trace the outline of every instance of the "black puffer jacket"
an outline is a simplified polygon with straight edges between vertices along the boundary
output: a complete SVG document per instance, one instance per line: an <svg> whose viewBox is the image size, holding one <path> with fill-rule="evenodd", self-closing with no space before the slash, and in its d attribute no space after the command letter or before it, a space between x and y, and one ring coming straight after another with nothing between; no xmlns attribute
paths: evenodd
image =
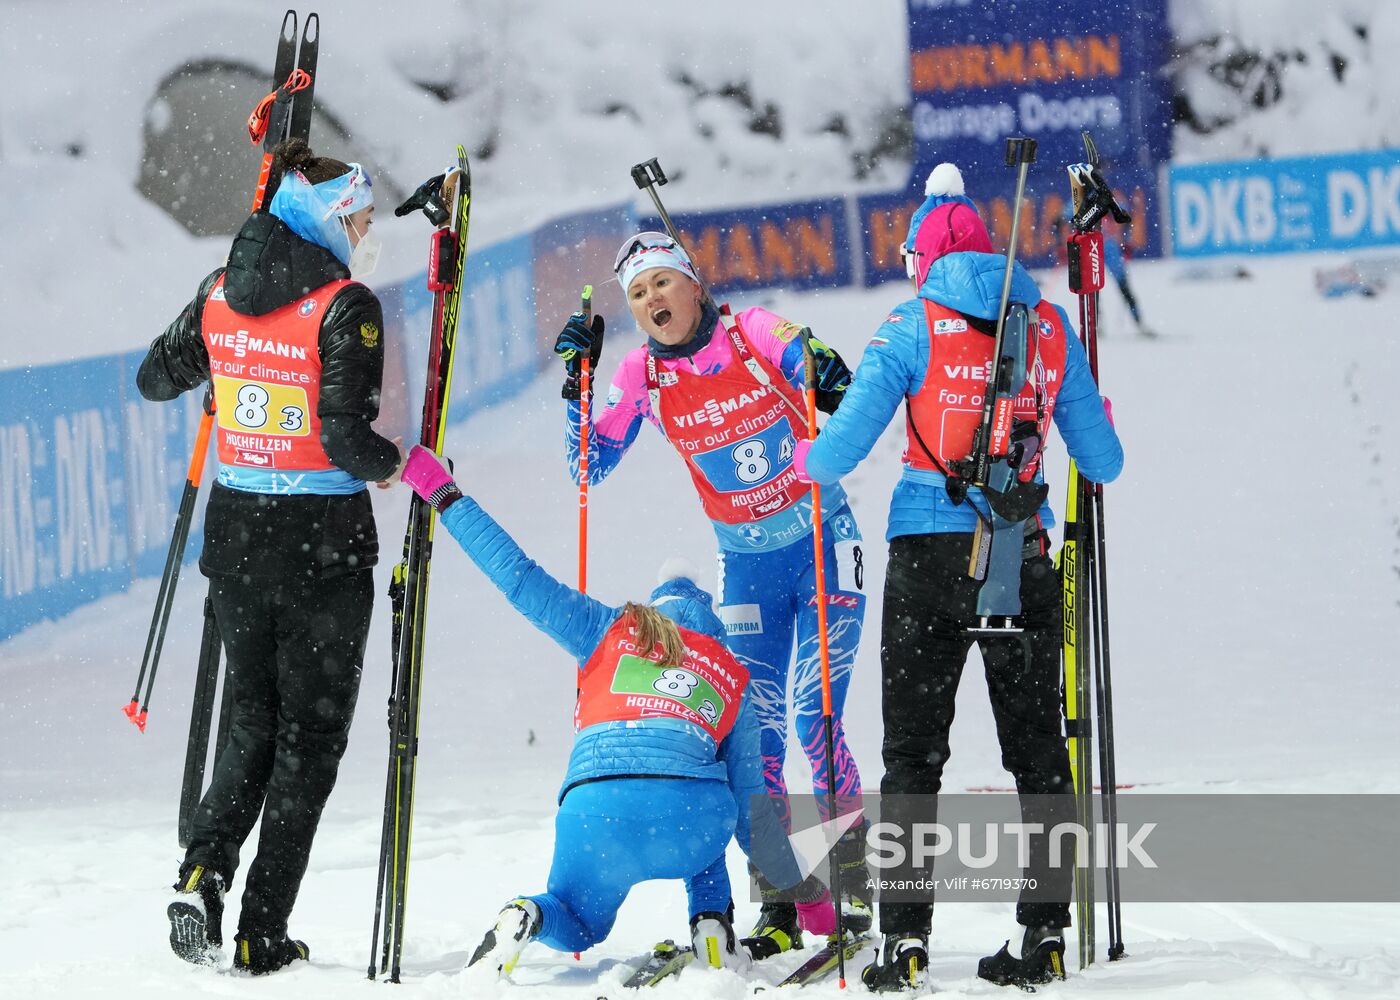
<svg viewBox="0 0 1400 1000"><path fill-rule="evenodd" d="M377 562L378 544L368 491L346 496L251 494L214 485L206 513L201 569L209 576L277 578L301 574L325 576L371 567ZM348 270L328 251L299 237L273 215L252 214L234 240L227 269L218 269L203 280L195 297L151 346L137 374L137 387L146 400L169 400L209 379L209 357L202 335L203 307L216 281L223 274L226 303L238 314L263 316L335 280L349 278ZM383 370L383 340L362 338L360 329L367 324L383 330L382 309L374 293L361 284L349 284L333 297L323 317L318 340L322 369L318 411L322 424L322 444L331 463L361 480L380 481L391 475L399 461L396 446L373 430L370 423L377 417Z"/></svg>

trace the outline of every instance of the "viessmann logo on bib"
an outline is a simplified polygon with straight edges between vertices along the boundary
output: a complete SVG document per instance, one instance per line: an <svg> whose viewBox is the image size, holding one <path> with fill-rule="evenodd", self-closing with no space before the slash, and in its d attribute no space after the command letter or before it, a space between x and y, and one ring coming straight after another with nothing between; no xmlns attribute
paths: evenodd
<svg viewBox="0 0 1400 1000"><path fill-rule="evenodd" d="M251 336L247 330L239 330L234 333L209 333L209 340L214 346L233 350L235 358L243 358L250 353L262 354L301 360L307 360L306 348L286 344L269 339Z"/></svg>

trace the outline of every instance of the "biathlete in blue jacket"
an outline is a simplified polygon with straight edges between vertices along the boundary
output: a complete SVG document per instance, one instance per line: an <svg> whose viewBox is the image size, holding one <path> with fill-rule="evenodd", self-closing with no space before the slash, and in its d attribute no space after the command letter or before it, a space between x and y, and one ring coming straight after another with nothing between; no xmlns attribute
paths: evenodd
<svg viewBox="0 0 1400 1000"><path fill-rule="evenodd" d="M628 352L614 374L605 407L593 410L588 466L591 483L601 482L627 453L644 422L651 422L684 461L719 542L719 609L732 651L748 671L761 734L765 779L769 794L785 799L789 683L794 730L809 762L818 809L826 810L828 790L810 485L798 481L791 461L797 441L807 439L802 350L797 324L757 307L729 316L706 297L688 254L665 233L641 233L626 241L616 258L615 271L646 343ZM829 658L837 809L843 815L858 809L862 790L859 771L848 748L841 719L862 630L865 601L860 531L842 488L834 483L823 496ZM568 366L566 451L572 474L577 478L579 445L579 358L590 354L595 369L601 353L603 320L573 315L555 345ZM859 822L836 845L848 928L864 932L872 923L872 892L864 857L865 825ZM828 414L837 408L851 375L836 351L813 339L817 360L817 406ZM769 937L780 950L800 946L791 905L782 902L759 880L768 897L753 934Z"/></svg>
<svg viewBox="0 0 1400 1000"><path fill-rule="evenodd" d="M954 166L942 163L932 174L903 249L917 295L896 307L870 340L841 406L812 445L799 444L798 472L818 483L835 482L862 461L901 406L905 409L907 438L903 474L894 491L888 520L889 560L884 596L881 649L884 733L881 819L910 830L913 821L931 821L900 796L937 794L947 758L956 689L973 636L980 583L967 575L972 538L979 519L990 522L986 496L949 471L971 452L986 389L1007 258L993 252L989 235ZM1023 797L1021 810L1049 809L1025 822L1073 821L1072 788L1060 697L1061 583L1046 542L1053 514L1047 503L1025 523L1020 580L1023 631L1010 637L979 638L1003 760ZM1041 448L1053 420L1081 473L1094 482L1109 482L1120 473L1124 454L1077 337L1064 311L1044 301L1028 272L1015 265L1010 297L1031 310L1026 386L1015 402L1015 418L1029 443L1017 468L1021 482L1039 481ZM1025 928L1020 953L995 964L986 978L1028 984L1063 975L1063 927L1069 923L1071 869L1050 870L1048 836L1030 836L1028 877L1037 880L1038 891L1022 893L1016 917ZM927 966L932 896L908 901L882 898L879 909L882 948L862 977L871 989L898 990L916 987ZM885 877L932 885L932 871L925 867L886 872Z"/></svg>
<svg viewBox="0 0 1400 1000"><path fill-rule="evenodd" d="M736 942L725 850L732 837L772 883L790 891L802 928L817 934L835 933L835 914L830 894L816 877L802 878L773 801L764 794L758 728L746 671L726 649L723 626L711 609L711 597L686 576L666 580L653 592L649 605L609 606L555 580L526 555L504 529L460 489L430 450L414 447L402 479L437 510L446 529L516 609L569 653L579 666L575 741L559 800L555 848L546 892L510 901L471 958L508 975L528 941L537 940L559 951L581 951L605 939L630 888L644 880L674 878L686 880L693 945L706 964L743 969L749 953Z"/></svg>

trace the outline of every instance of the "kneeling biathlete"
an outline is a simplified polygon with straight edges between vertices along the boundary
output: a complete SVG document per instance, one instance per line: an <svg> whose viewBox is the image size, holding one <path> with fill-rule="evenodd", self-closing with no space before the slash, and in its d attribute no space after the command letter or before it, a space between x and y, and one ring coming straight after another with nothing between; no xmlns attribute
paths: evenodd
<svg viewBox="0 0 1400 1000"><path fill-rule="evenodd" d="M513 969L525 945L533 939L560 951L581 951L605 939L629 890L643 880L684 878L688 893L692 942L702 964L744 969L750 960L732 931L733 903L724 852L732 836L771 883L792 890L803 929L818 934L835 933L835 912L830 894L815 876L802 879L776 808L764 793L758 723L747 691L748 673L724 646L724 628L712 609L710 596L685 575L662 580L647 604L610 607L552 578L471 498L464 495L433 453L415 446L401 478L437 510L446 529L517 610L578 660L579 694L575 712L576 738L560 797L555 846L547 892L513 899L467 963L491 965L504 976ZM750 817L751 801L762 806Z"/></svg>

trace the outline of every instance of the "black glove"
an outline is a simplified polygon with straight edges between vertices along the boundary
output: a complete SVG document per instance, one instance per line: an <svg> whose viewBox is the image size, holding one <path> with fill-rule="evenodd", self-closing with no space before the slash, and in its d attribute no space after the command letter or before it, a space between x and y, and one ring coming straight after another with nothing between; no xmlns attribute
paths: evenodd
<svg viewBox="0 0 1400 1000"><path fill-rule="evenodd" d="M602 315L594 315L591 324L586 323L584 313L574 313L556 339L554 346L555 353L564 361L566 368L566 377L561 393L562 398L576 400L580 398L581 359L586 351L590 361L590 372L596 373L601 354L605 323Z"/></svg>
<svg viewBox="0 0 1400 1000"><path fill-rule="evenodd" d="M395 217L402 217L421 209L434 226L442 226L450 217L450 210L442 200L441 189L446 173L429 178L424 182L400 205L395 208Z"/></svg>
<svg viewBox="0 0 1400 1000"><path fill-rule="evenodd" d="M852 378L851 371L836 351L814 337L810 337L809 342L815 358L816 366L816 402L818 409L827 414L835 413Z"/></svg>

